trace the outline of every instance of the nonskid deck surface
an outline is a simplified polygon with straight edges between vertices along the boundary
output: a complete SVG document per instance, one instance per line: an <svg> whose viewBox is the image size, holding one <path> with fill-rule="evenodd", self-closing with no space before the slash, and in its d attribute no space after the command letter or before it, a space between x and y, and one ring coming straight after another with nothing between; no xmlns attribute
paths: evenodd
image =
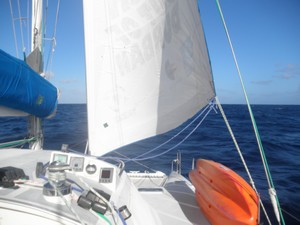
<svg viewBox="0 0 300 225"><path fill-rule="evenodd" d="M189 182L183 177L174 172L170 174L163 188L160 189L147 191L147 189L142 189L141 193L143 197L150 205L160 218L163 224L179 224L186 225L190 224L209 225L206 219L200 211L195 199L195 195L193 191L193 188Z"/></svg>
<svg viewBox="0 0 300 225"><path fill-rule="evenodd" d="M161 173L152 174L148 174L148 178L141 176L140 182L137 173L135 176L135 184L131 181L130 174L127 176L126 171L121 173L117 166L111 165L99 160L99 164L95 163L95 159L88 156L79 156L76 161L80 162L80 157L84 157L84 166L95 164L99 170L103 172L111 171L112 175L112 180L101 178L102 174L99 172L95 175L90 177L77 167L78 176L67 173L67 178L71 179L85 189L83 193L87 192L88 188L83 185L80 180L84 181L97 190L102 190L106 193L111 196L110 200L117 209L124 205L126 205L132 216L126 220L127 225L149 224L157 225L180 224L189 224L210 225L201 212L195 200L193 188L189 182L183 177L177 173L173 173L168 177ZM51 151L38 151L7 149L1 151L1 156L0 162L1 168L9 166L23 169L25 174L29 176L29 180L20 184L13 188L6 188L0 187L0 209L2 220L2 225L7 224L14 224L17 222L24 222L26 218L31 220L30 224L37 224L41 222L44 224L80 224L76 217L66 205L60 200L46 199L43 195L43 186L47 181L36 177L35 171L37 162L41 162L45 164L52 160L55 154ZM82 193L77 189L69 196L70 200L71 206L78 216L87 224L108 223L99 218L92 210L88 210L78 206L77 201ZM63 153L57 152L61 157L67 155L69 161L74 154ZM123 224L119 218L114 224ZM152 182L155 176L158 183ZM150 178L149 186L146 180ZM139 183L144 185L138 187Z"/></svg>

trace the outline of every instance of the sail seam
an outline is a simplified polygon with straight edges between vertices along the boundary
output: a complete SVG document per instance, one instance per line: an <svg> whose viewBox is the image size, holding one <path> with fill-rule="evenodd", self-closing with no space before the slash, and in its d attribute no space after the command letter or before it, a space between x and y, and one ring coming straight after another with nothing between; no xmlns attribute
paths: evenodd
<svg viewBox="0 0 300 225"><path fill-rule="evenodd" d="M105 0L104 2L106 10L105 11L106 18L106 22L108 26L108 32L112 33L109 35L110 47L110 62L112 71L111 72L112 76L111 76L113 91L114 100L116 107L116 111L117 119L119 122L117 124L118 127L117 132L119 140L120 143L124 143L123 136L123 130L121 122L120 104L118 93L117 85L117 81L115 77L116 73L115 63L114 58L114 51L112 34L113 34L108 13L109 11L109 3Z"/></svg>

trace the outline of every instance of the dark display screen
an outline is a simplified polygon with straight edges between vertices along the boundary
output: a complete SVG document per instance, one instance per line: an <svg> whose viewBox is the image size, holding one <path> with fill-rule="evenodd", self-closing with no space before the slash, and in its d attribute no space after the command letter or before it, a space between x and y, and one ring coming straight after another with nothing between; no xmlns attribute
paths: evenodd
<svg viewBox="0 0 300 225"><path fill-rule="evenodd" d="M111 172L110 170L102 170L101 178L103 179L107 179L110 178Z"/></svg>

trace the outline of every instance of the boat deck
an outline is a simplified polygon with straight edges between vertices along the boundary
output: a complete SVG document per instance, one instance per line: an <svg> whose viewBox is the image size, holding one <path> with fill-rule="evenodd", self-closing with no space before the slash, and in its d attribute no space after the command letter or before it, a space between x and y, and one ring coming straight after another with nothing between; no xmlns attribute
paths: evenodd
<svg viewBox="0 0 300 225"><path fill-rule="evenodd" d="M198 206L195 199L193 185L182 176L174 172L169 177L160 172L146 175L120 173L117 167L112 167L114 170L114 175L113 182L109 183L102 182L99 178L99 173L94 176L86 174L82 172L78 172L78 176L68 172L67 177L79 184L81 178L90 185L99 190L103 190L111 196L111 201L118 209L125 204L133 215L125 221L127 225L172 225L176 224L187 225L209 225ZM69 161L75 154L47 151L37 151L25 150L7 149L1 151L1 155L0 162L1 168L9 166L23 169L25 174L29 176L29 180L22 182L14 187L10 188L0 187L0 213L2 218L1 223L3 225L20 223L25 224L80 224L75 214L81 219L85 224L105 224L91 209L89 210L83 208L78 205L77 201L80 196L89 190L79 191L73 190L68 200L72 209L75 213L72 212L59 197L45 197L43 193L43 187L47 179L36 178L36 168L37 162L48 163L50 159L54 159L54 154L69 154ZM85 163L92 163L94 159L88 156L77 155L80 157L85 157ZM108 168L106 163L101 161L97 168L102 164L104 169ZM104 214L113 221L111 213ZM114 224L123 224L119 218Z"/></svg>
<svg viewBox="0 0 300 225"><path fill-rule="evenodd" d="M178 176L176 173L172 173L163 188L152 191L148 191L144 189L141 193L143 198L148 202L152 209L156 211L156 212L163 224L174 224L189 225L193 224L206 225L210 225L210 224L203 215L200 211L194 196L194 192L192 191L191 186L189 187L182 177Z"/></svg>

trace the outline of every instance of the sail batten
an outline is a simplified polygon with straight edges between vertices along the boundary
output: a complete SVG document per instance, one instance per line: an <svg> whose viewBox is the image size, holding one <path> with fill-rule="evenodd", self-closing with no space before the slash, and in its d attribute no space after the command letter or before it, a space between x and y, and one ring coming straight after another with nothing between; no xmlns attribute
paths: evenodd
<svg viewBox="0 0 300 225"><path fill-rule="evenodd" d="M215 95L208 55L196 1L195 0L183 1L178 0L170 1L165 0L141 1L121 1L113 0L94 1L84 0L84 29L85 37L88 115L89 145L91 155L102 155L117 148L136 141L165 132L178 126L190 118L209 102Z"/></svg>

